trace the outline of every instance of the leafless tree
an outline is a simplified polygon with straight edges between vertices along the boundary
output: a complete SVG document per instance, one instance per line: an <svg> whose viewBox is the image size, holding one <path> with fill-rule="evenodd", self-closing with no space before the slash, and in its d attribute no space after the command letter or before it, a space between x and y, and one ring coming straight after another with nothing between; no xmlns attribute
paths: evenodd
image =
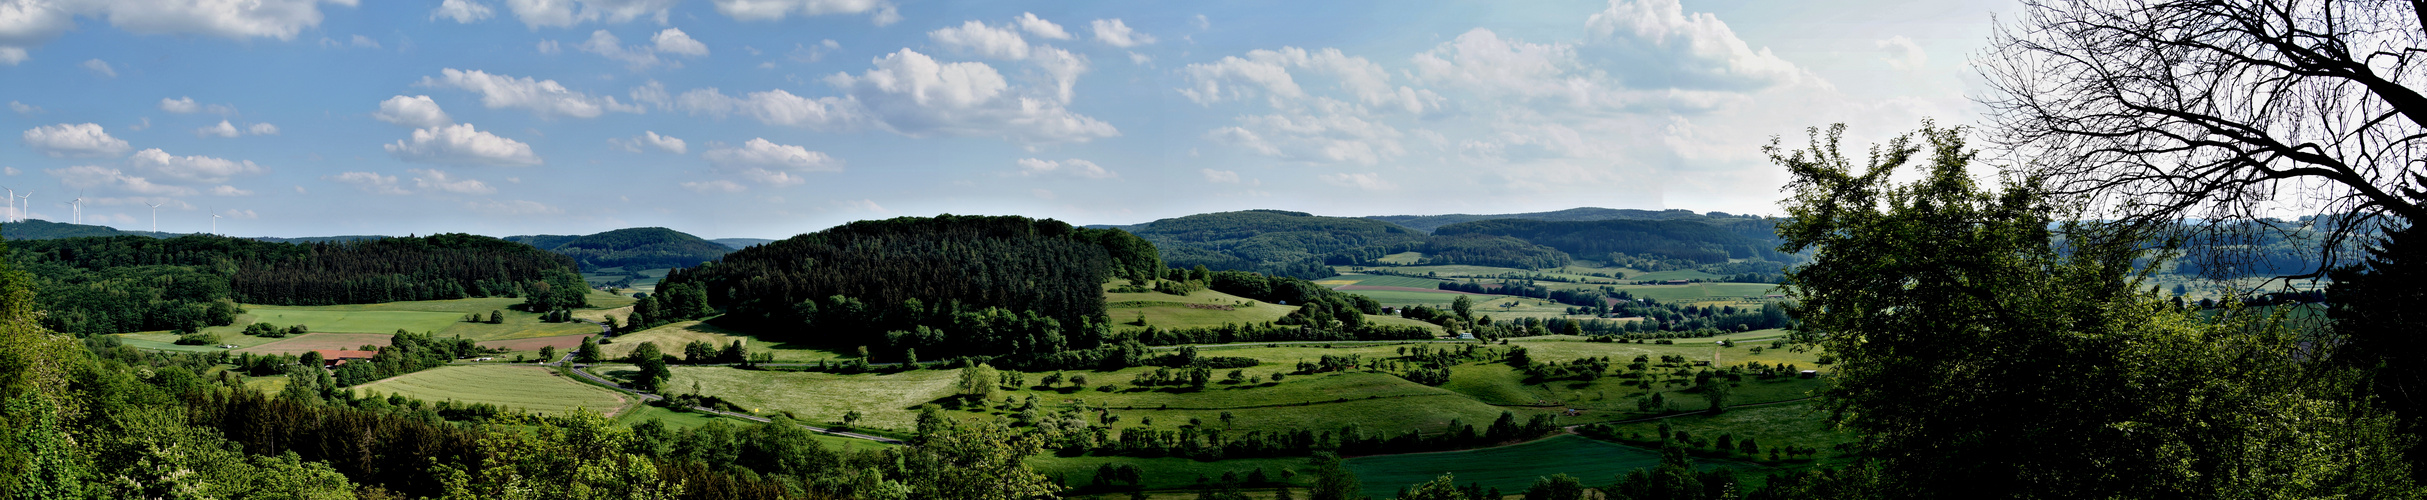
<svg viewBox="0 0 2427 500"><path fill-rule="evenodd" d="M2079 196L2096 216L2144 227L2168 226L2195 246L2187 256L2214 269L2245 269L2265 259L2286 257L2255 250L2255 243L2286 237L2324 251L2295 257L2314 262L2305 273L2282 273L2284 279L2312 278L2353 259L2357 241L2386 228L2427 221L2426 190L2427 98L2416 88L2427 79L2427 1L2267 0L2025 0L2021 15L2001 23L1981 66L1992 92L1981 100L1992 109L1990 140L2059 194ZM2316 220L2278 220L2281 215L2314 215Z"/></svg>

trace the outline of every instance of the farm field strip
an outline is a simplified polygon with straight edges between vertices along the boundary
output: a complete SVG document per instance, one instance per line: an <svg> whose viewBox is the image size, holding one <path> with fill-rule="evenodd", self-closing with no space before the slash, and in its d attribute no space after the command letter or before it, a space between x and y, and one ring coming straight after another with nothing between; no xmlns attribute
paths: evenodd
<svg viewBox="0 0 2427 500"><path fill-rule="evenodd" d="M365 394L399 394L426 401L455 401L461 403L482 403L545 414L561 414L584 408L611 416L626 406L630 400L620 393L570 380L553 370L542 367L493 365L451 365L368 383L353 388Z"/></svg>
<svg viewBox="0 0 2427 500"><path fill-rule="evenodd" d="M1618 474L1658 466L1659 451L1599 441L1571 435L1500 447L1458 451L1354 457L1346 460L1346 466L1358 475L1369 497L1392 498L1399 487L1429 481L1444 473L1453 473L1458 484L1477 483L1488 488L1497 487L1504 493L1520 493L1539 477L1562 473L1575 477L1590 487L1612 483ZM1697 458L1697 467L1706 470L1726 467L1744 471L1763 470L1768 468L1750 463Z"/></svg>

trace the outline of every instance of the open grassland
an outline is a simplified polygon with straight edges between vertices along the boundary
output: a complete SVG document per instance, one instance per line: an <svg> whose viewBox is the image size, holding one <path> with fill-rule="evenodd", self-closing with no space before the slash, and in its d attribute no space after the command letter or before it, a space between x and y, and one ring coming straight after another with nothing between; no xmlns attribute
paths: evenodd
<svg viewBox="0 0 2427 500"><path fill-rule="evenodd" d="M567 335L563 336L524 338L505 340L498 340L478 342L478 346L505 350L509 352L504 356L510 356L516 353L535 353L545 347L555 347L557 352L567 352L578 348L582 341L591 335Z"/></svg>
<svg viewBox="0 0 2427 500"><path fill-rule="evenodd" d="M1505 494L1519 493L1540 477L1563 473L1579 479L1590 487L1613 483L1616 476L1633 470L1657 467L1659 460L1658 451L1603 442L1577 436L1561 436L1516 445L1464 451L1355 457L1348 460L1346 466L1358 475L1367 495L1376 498L1392 498L1399 488L1431 480L1444 473L1453 473L1458 484L1477 483L1487 488L1498 488ZM1741 470L1759 470L1761 466L1740 462L1700 459L1696 465L1705 470L1726 467Z"/></svg>
<svg viewBox="0 0 2427 500"><path fill-rule="evenodd" d="M1201 461L1186 458L1166 457L1153 458L1088 456L1060 457L1049 453L1030 457L1025 462L1038 472L1047 476L1062 478L1069 486L1080 487L1090 484L1098 468L1110 464L1124 464L1139 468L1143 487L1152 490L1190 489L1196 487L1200 478L1209 483L1216 482L1227 471L1245 479L1253 470L1262 469L1269 480L1285 482L1302 488L1311 482L1311 474L1284 479L1283 471L1293 471L1307 468L1309 460L1302 458L1266 458ZM1291 492L1301 498L1307 494L1301 489ZM1124 494L1114 498L1128 498Z"/></svg>
<svg viewBox="0 0 2427 500"><path fill-rule="evenodd" d="M1211 290L1199 290L1186 295L1175 295L1157 292L1113 293L1108 291L1105 295L1106 304L1117 306L1124 303L1137 302L1164 302L1188 304L1235 305L1245 302L1254 302L1253 300L1222 292ZM1105 286L1107 290L1117 285L1107 283Z"/></svg>
<svg viewBox="0 0 2427 500"><path fill-rule="evenodd" d="M309 308L276 308L256 306L250 308L254 322L279 326L306 325L311 332L349 333L391 333L400 329L415 332L438 332L461 322L462 314L433 312Z"/></svg>
<svg viewBox="0 0 2427 500"><path fill-rule="evenodd" d="M207 327L201 331L220 336L222 343L251 348L287 340L242 335L244 327L258 322L283 327L303 324L313 333L379 334L383 338L397 330L431 333L438 337L459 337L480 341L529 339L598 333L597 327L583 322L551 323L539 321L539 314L514 311L510 307L523 301L516 298L480 298L469 299L319 306L282 306L248 305L231 325ZM176 335L163 331L118 334L128 345L144 349L196 352L216 350L215 346L173 346ZM634 299L595 291L588 296L593 305L614 308L628 307ZM501 313L503 323L462 322L464 314L480 314L484 318L492 311ZM581 310L575 316L598 317L596 310Z"/></svg>
<svg viewBox="0 0 2427 500"><path fill-rule="evenodd" d="M297 354L314 350L353 350L365 345L379 346L383 347L390 344L391 334L343 333L312 333L239 350L259 354Z"/></svg>
<svg viewBox="0 0 2427 500"><path fill-rule="evenodd" d="M1832 456L1836 445L1857 441L1858 436L1850 430L1835 428L1829 424L1827 412L1811 402L1733 409L1718 415L1688 415L1651 422L1617 425L1616 430L1621 438L1631 434L1647 441L1656 434L1660 423L1667 423L1673 431L1683 431L1697 439L1708 440L1723 435L1730 435L1736 440L1753 439L1763 451L1778 447L1793 447L1820 450L1820 457Z"/></svg>
<svg viewBox="0 0 2427 500"><path fill-rule="evenodd" d="M628 398L617 392L571 380L554 370L538 367L491 365L442 366L441 367L373 382L354 387L358 394L367 395L399 394L424 401L454 401L462 403L480 403L550 415L567 413L581 407L610 416L628 404Z"/></svg>
<svg viewBox="0 0 2427 500"><path fill-rule="evenodd" d="M673 367L673 379L665 385L673 392L690 392L696 383L699 393L718 396L743 407L762 412L791 411L798 419L815 424L837 422L844 413L855 410L863 413L862 426L906 431L915 428L916 407L950 395L958 374L956 370L916 370L902 373L845 375L824 373L760 371L721 367Z"/></svg>
<svg viewBox="0 0 2427 500"><path fill-rule="evenodd" d="M834 351L807 348L792 344L763 341L754 336L726 329L699 321L683 321L614 337L610 343L601 346L601 352L611 359L622 359L644 343L655 343L662 352L680 355L684 345L696 341L710 343L720 348L742 340L748 352L754 354L763 353L772 354L778 363L811 362L826 359L840 359L851 357Z"/></svg>
<svg viewBox="0 0 2427 500"><path fill-rule="evenodd" d="M1109 316L1115 323L1115 329L1133 329L1142 327L1137 324L1142 316L1144 324L1161 328L1188 328L1213 327L1229 324L1258 324L1275 321L1297 310L1298 306L1260 302L1213 290L1200 290L1184 296L1155 292L1133 293L1105 293ZM1377 324L1418 327L1440 332L1437 325L1394 316L1380 315L1367 315L1366 320ZM1203 306L1228 306L1231 310L1208 308Z"/></svg>
<svg viewBox="0 0 2427 500"><path fill-rule="evenodd" d="M1317 281L1316 283L1333 287L1354 285L1363 286L1407 287L1412 288L1435 289L1442 280L1401 276L1354 274L1347 274Z"/></svg>
<svg viewBox="0 0 2427 500"><path fill-rule="evenodd" d="M1419 252L1403 252L1394 254L1387 255L1376 260L1383 263L1398 265L1412 265L1421 261L1423 254Z"/></svg>

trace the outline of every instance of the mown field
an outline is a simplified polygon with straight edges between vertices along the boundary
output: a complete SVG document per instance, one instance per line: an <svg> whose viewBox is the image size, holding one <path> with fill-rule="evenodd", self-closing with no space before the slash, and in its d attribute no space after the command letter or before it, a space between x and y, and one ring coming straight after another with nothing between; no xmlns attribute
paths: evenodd
<svg viewBox="0 0 2427 500"><path fill-rule="evenodd" d="M384 337L400 329L415 332L428 332L440 337L460 337L515 351L502 356L510 359L514 354L535 355L540 345L557 345L561 348L579 344L577 335L596 334L599 328L586 322L551 323L540 321L538 314L514 311L510 307L523 301L516 298L480 298L468 299L323 306L278 306L248 305L232 325L207 327L202 331L217 335L223 343L254 352L297 352L310 349L355 348L363 344L386 345L385 341L367 341L366 335ZM214 346L174 346L177 335L167 332L140 332L115 335L127 344L138 348L173 351L202 352L222 350ZM258 322L283 327L301 324L324 340L344 338L333 345L318 341L297 343L303 336L272 338L242 335L243 328ZM589 311L628 307L634 299L595 291L587 298L596 308ZM490 312L499 312L505 320L499 324L461 321L466 314L478 314L485 318Z"/></svg>
<svg viewBox="0 0 2427 500"><path fill-rule="evenodd" d="M445 366L356 386L357 394L370 395L398 394L427 401L450 401L487 404L544 414L561 414L584 408L611 416L630 402L627 397L617 392L571 380L551 369L541 367L477 365L473 366Z"/></svg>
<svg viewBox="0 0 2427 500"><path fill-rule="evenodd" d="M1213 290L1200 290L1184 296L1155 292L1133 293L1105 293L1110 316L1116 329L1136 329L1146 325L1162 328L1188 328L1220 326L1226 324L1259 324L1278 320L1296 310L1299 306L1264 303ZM1439 326L1395 316L1367 315L1367 321L1379 324L1421 327L1439 332ZM1205 306L1229 306L1231 311ZM1136 324L1142 319L1145 325Z"/></svg>
<svg viewBox="0 0 2427 500"><path fill-rule="evenodd" d="M845 412L857 410L865 415L860 425L905 431L914 428L917 406L948 396L959 372L951 370L917 370L903 373L842 375L825 373L757 371L723 367L679 367L672 368L673 378L665 385L673 392L691 392L695 386L700 393L714 395L758 412L792 412L797 418L813 425L837 423Z"/></svg>
<svg viewBox="0 0 2427 500"><path fill-rule="evenodd" d="M1444 473L1453 473L1458 484L1476 483L1488 488L1499 488L1503 494L1519 494L1539 477L1562 473L1577 478L1590 487L1614 483L1616 476L1633 470L1658 466L1659 451L1610 443L1571 435L1500 447L1464 451L1355 457L1347 460L1347 467L1358 474L1367 495L1376 498L1395 498L1398 488L1434 479ZM1697 467L1705 470L1725 467L1743 471L1766 470L1757 464L1721 460L1697 459Z"/></svg>
<svg viewBox="0 0 2427 500"><path fill-rule="evenodd" d="M726 329L699 321L684 321L613 337L610 342L601 346L601 351L610 359L621 359L644 343L655 343L662 352L679 354L689 342L705 342L721 347L729 345L735 341L742 341L748 352L772 354L777 363L811 362L856 357L831 350L810 348L789 343L768 342L751 335Z"/></svg>

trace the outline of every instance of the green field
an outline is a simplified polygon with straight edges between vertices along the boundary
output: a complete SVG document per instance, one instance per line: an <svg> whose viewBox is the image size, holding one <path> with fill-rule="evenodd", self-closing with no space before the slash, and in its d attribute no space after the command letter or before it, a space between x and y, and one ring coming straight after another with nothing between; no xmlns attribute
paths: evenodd
<svg viewBox="0 0 2427 500"><path fill-rule="evenodd" d="M1126 464L1140 469L1144 488L1158 490L1190 489L1196 486L1200 477L1212 482L1226 472L1232 472L1241 477L1246 477L1250 471L1261 468L1271 480L1283 481L1283 471L1305 469L1309 460L1302 458L1274 458L1236 459L1208 462L1185 458L1167 457L1152 458L1087 456L1061 457L1048 453L1031 457L1025 462L1038 472L1049 477L1059 477L1072 487L1085 486L1091 482L1098 467L1109 464ZM1311 482L1311 476L1298 476L1285 481L1302 487ZM1303 499L1306 493L1301 489L1292 492Z"/></svg>
<svg viewBox="0 0 2427 500"><path fill-rule="evenodd" d="M611 359L621 359L644 343L656 343L662 352L680 354L685 344L696 341L707 342L722 348L737 340L743 342L748 352L754 354L772 354L778 363L813 362L823 359L843 359L850 356L829 350L809 348L788 343L778 343L761 340L757 337L725 329L698 321L686 321L664 325L646 330L612 337L611 343L603 345L600 350Z"/></svg>
<svg viewBox="0 0 2427 500"><path fill-rule="evenodd" d="M914 428L916 406L948 396L959 372L952 370L921 370L892 374L862 374L848 375L800 372L755 371L721 367L673 367L673 379L665 386L686 393L697 383L700 393L718 396L759 413L790 411L806 423L817 425L836 423L845 412L856 410L866 415L860 425L886 429L905 430Z"/></svg>
<svg viewBox="0 0 2427 500"><path fill-rule="evenodd" d="M1142 317L1146 325L1162 328L1182 328L1213 327L1228 324L1258 324L1277 320L1298 309L1293 305L1279 305L1256 301L1213 290L1200 290L1184 296L1154 292L1134 293L1106 293L1109 317L1114 320L1116 329L1135 329L1141 327L1135 323ZM1367 321L1378 324L1420 327L1439 332L1439 326L1395 316L1367 315ZM1231 310L1191 307L1192 304L1207 306L1229 306Z"/></svg>
<svg viewBox="0 0 2427 500"><path fill-rule="evenodd" d="M399 394L426 401L453 401L467 403L482 403L545 414L560 414L582 408L611 415L629 403L629 398L617 392L571 380L553 370L540 367L493 365L466 365L441 367L373 382L354 387L361 394Z"/></svg>
<svg viewBox="0 0 2427 500"><path fill-rule="evenodd" d="M1347 274L1315 281L1319 284L1332 287L1346 286L1348 285L1406 287L1429 289L1435 289L1444 280L1401 276L1353 274Z"/></svg>
<svg viewBox="0 0 2427 500"><path fill-rule="evenodd" d="M1723 434L1731 434L1736 439L1752 438L1765 450L1775 447L1788 446L1821 450L1821 457L1831 456L1836 445L1855 441L1858 437L1850 430L1834 428L1827 423L1825 411L1810 401L1770 406L1734 409L1719 415L1690 415L1661 420L1675 431L1683 431L1704 441ZM1657 433L1658 422L1617 425L1617 431L1622 436L1630 433L1648 437Z"/></svg>
<svg viewBox="0 0 2427 500"><path fill-rule="evenodd" d="M1505 494L1518 494L1540 477L1561 473L1578 478L1590 487L1613 483L1617 475L1633 470L1657 467L1659 459L1658 451L1609 443L1576 436L1560 436L1553 438L1509 446L1465 451L1356 457L1347 460L1347 467L1358 475L1367 495L1376 498L1392 498L1403 487L1431 480L1444 473L1453 473L1458 484L1477 483L1487 488L1497 487ZM1758 465L1740 462L1698 459L1697 466L1704 469L1727 467L1743 471L1764 469Z"/></svg>
<svg viewBox="0 0 2427 500"><path fill-rule="evenodd" d="M462 313L380 310L343 306L327 306L307 308L275 308L263 306L248 307L253 322L267 323L278 326L305 325L313 332L352 333L392 333L400 329L415 332L435 332L447 329L462 321Z"/></svg>

